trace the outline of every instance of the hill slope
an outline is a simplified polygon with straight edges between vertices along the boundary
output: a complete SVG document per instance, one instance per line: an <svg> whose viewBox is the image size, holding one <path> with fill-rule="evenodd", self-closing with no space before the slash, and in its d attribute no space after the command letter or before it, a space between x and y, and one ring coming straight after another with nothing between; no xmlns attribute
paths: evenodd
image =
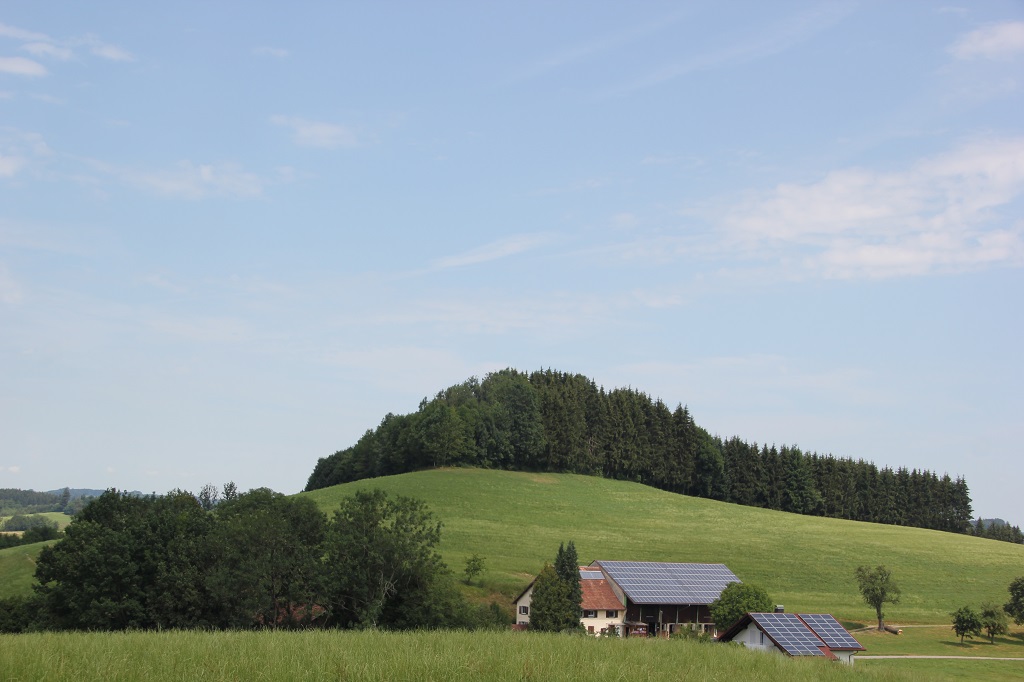
<svg viewBox="0 0 1024 682"><path fill-rule="evenodd" d="M948 613L965 603L1005 602L1009 581L1024 573L1024 546L929 530L798 515L678 495L633 483L569 474L541 474L473 469L441 469L366 480L305 493L329 513L341 499L359 489L375 488L424 499L444 525L442 553L453 570L460 570L465 558L475 552L487 558L486 586L513 596L555 555L559 542L574 539L582 561L603 559L726 563L742 580L763 586L790 611L830 612L843 619L871 623L875 615L861 600L852 573L861 564L886 564L904 591L901 605L887 607L887 618L896 623L948 623Z"/></svg>

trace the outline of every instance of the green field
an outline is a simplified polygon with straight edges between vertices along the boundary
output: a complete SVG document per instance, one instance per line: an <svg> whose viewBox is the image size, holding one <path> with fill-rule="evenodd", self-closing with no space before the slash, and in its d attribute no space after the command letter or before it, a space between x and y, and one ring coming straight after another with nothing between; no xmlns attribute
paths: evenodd
<svg viewBox="0 0 1024 682"><path fill-rule="evenodd" d="M822 661L796 660L730 647L675 641L602 641L525 633L236 632L222 633L54 633L0 637L0 669L12 680L74 679L79 680L379 679L496 680L654 679L733 680L987 680L1024 679L1024 661L996 661L994 657L1024 657L1024 628L991 643L978 638L961 646L949 626L949 612L961 605L1005 601L1010 580L1024 573L1024 546L926 530L800 516L675 495L635 484L582 476L460 469L405 474L305 493L328 512L356 490L375 487L425 500L444 525L441 550L446 562L458 573L468 555L479 553L488 562L481 587L466 588L475 598L510 601L554 555L560 541L575 540L582 561L605 559L726 563L742 580L759 584L790 611L828 611L853 626L873 623L873 611L861 602L852 574L856 565L886 563L903 589L903 602L886 610L890 624L934 624L940 627L907 627L901 637L864 630L855 634L868 649L852 669ZM0 551L0 595L28 592L37 544ZM970 656L973 660L865 660L871 654Z"/></svg>
<svg viewBox="0 0 1024 682"><path fill-rule="evenodd" d="M43 547L52 544L58 541L49 541L8 548L0 549L0 598L18 595L31 594L31 586L34 581L35 559Z"/></svg>
<svg viewBox="0 0 1024 682"><path fill-rule="evenodd" d="M916 676L874 664L850 667L822 660L794 659L734 647L662 640L600 640L579 636L505 632L412 632L408 633L310 631L280 632L61 633L0 636L0 670L9 682L60 680L113 682L117 681L338 680L438 681L453 680L536 681L583 680L661 681L666 679L744 681L778 680L792 682L879 680L915 680Z"/></svg>
<svg viewBox="0 0 1024 682"><path fill-rule="evenodd" d="M726 563L741 580L761 585L789 611L830 612L841 620L871 624L874 611L862 602L852 574L859 564L886 564L903 590L902 603L887 607L887 619L894 623L948 623L948 614L963 604L1004 603L1010 581L1024 573L1024 546L935 531L797 515L677 495L636 484L578 475L538 474L474 469L451 469L426 471L353 483L305 493L328 512L355 490L375 487L424 499L444 525L441 554L456 571L474 551L487 559L486 588L514 597L537 574L545 560L552 561L560 541L574 540L583 563L594 559Z"/></svg>

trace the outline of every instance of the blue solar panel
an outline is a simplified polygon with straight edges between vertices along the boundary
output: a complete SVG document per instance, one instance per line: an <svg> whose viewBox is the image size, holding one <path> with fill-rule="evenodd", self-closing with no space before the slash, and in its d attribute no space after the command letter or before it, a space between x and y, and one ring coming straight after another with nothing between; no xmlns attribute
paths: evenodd
<svg viewBox="0 0 1024 682"><path fill-rule="evenodd" d="M858 650L863 649L862 645L830 614L797 614L831 649L853 649Z"/></svg>
<svg viewBox="0 0 1024 682"><path fill-rule="evenodd" d="M750 615L771 639L792 656L822 656L825 654L819 649L826 644L811 631L805 623L793 613L751 613Z"/></svg>
<svg viewBox="0 0 1024 682"><path fill-rule="evenodd" d="M601 571L597 570L586 570L580 569L580 580L601 580L605 578Z"/></svg>
<svg viewBox="0 0 1024 682"><path fill-rule="evenodd" d="M649 562L596 561L622 589L630 601L639 604L709 604L720 596L723 589L730 583L741 581L723 564L696 564Z"/></svg>

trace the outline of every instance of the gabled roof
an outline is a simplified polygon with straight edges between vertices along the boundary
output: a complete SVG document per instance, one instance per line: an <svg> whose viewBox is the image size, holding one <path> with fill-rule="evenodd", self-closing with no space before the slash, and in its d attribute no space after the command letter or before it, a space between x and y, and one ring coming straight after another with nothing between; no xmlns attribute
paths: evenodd
<svg viewBox="0 0 1024 682"><path fill-rule="evenodd" d="M582 593L581 609L586 610L623 610L624 606L613 591L607 580L603 579L583 578L580 582Z"/></svg>
<svg viewBox="0 0 1024 682"><path fill-rule="evenodd" d="M763 613L746 613L717 638L724 642L730 641L752 623L779 649L790 656L824 656L828 658L835 658L833 651L861 651L866 650L829 614Z"/></svg>
<svg viewBox="0 0 1024 682"><path fill-rule="evenodd" d="M729 583L741 581L723 564L607 561L595 561L591 566L598 566L616 583L630 601L637 604L673 604L706 605L718 598Z"/></svg>

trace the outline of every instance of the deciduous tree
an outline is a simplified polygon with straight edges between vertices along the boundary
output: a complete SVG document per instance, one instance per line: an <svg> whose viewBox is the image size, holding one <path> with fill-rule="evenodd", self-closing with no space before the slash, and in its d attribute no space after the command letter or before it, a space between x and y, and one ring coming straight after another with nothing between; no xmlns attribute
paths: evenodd
<svg viewBox="0 0 1024 682"><path fill-rule="evenodd" d="M876 610L878 625L878 630L884 630L884 622L883 605L886 603L899 604L901 593L900 589L891 576L891 571L882 565L872 568L864 564L855 570L855 576L857 580L859 589L865 602Z"/></svg>
<svg viewBox="0 0 1024 682"><path fill-rule="evenodd" d="M1024 625L1024 576L1015 579L1011 582L1008 588L1010 595L1010 601L1004 605L1004 610L1014 621L1017 625Z"/></svg>
<svg viewBox="0 0 1024 682"><path fill-rule="evenodd" d="M710 606L711 616L719 629L727 628L748 612L769 612L773 609L774 603L764 589L755 585L736 582L732 582L724 589L718 599L714 600Z"/></svg>
<svg viewBox="0 0 1024 682"><path fill-rule="evenodd" d="M965 636L970 637L981 634L982 624L981 620L978 614L968 606L964 606L951 614L952 620L952 628L960 640L962 645Z"/></svg>
<svg viewBox="0 0 1024 682"><path fill-rule="evenodd" d="M1009 631L1009 620L1006 613L1001 606L988 602L981 605L980 616L982 630L988 635L991 643L994 643L994 639L996 635L1007 634Z"/></svg>

